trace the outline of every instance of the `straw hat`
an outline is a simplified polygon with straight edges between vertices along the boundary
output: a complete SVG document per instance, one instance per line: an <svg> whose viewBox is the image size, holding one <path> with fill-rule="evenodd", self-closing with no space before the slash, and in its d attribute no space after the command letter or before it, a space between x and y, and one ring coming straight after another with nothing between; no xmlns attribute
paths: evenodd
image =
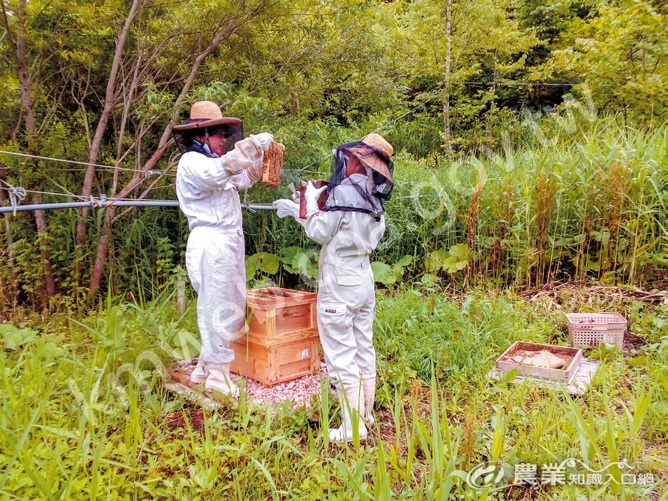
<svg viewBox="0 0 668 501"><path fill-rule="evenodd" d="M347 150L353 154L367 167L381 174L392 184L392 176L388 166L390 158L393 154L393 147L381 136L375 133L371 133L362 139L361 143L367 146L359 145L351 147Z"/></svg>
<svg viewBox="0 0 668 501"><path fill-rule="evenodd" d="M198 101L191 106L190 117L184 124L174 126L173 130L177 132L182 131L204 128L224 124L229 124L239 126L243 124L240 119L231 117L223 117L220 107L216 103L209 101Z"/></svg>

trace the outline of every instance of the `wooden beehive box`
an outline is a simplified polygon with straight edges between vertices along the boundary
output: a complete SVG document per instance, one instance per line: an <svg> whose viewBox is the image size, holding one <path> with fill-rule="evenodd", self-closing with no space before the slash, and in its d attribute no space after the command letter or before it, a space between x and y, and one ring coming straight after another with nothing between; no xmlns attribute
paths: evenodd
<svg viewBox="0 0 668 501"><path fill-rule="evenodd" d="M248 337L251 342L258 344L268 344L277 341L290 341L290 336L300 331L310 329L317 329L316 310L317 295L314 293L274 287L253 289L247 292L247 316L250 317Z"/></svg>
<svg viewBox="0 0 668 501"><path fill-rule="evenodd" d="M496 369L505 372L515 369L519 369L519 375L535 377L567 383L571 381L583 358L582 349L567 347L516 341L496 360ZM559 369L548 367L532 366L512 359L516 357L526 357L539 352L543 350L547 351L556 356L563 359L567 363L564 367Z"/></svg>
<svg viewBox="0 0 668 501"><path fill-rule="evenodd" d="M231 371L253 379L269 386L317 373L320 365L319 339L317 330L300 331L302 338L296 340L294 335L291 341L267 345L258 344L247 342L243 339L233 343L235 358L231 365Z"/></svg>
<svg viewBox="0 0 668 501"><path fill-rule="evenodd" d="M317 295L313 293L273 287L249 290L247 294L247 307L249 319L249 328L247 334L234 342L235 359L231 365L231 371L259 381L266 385L276 384L314 373L319 370L320 351L316 317L316 305Z"/></svg>

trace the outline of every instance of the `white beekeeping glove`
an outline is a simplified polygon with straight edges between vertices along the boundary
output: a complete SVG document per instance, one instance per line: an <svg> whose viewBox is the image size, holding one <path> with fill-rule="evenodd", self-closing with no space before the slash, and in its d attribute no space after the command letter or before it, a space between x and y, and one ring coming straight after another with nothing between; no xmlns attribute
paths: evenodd
<svg viewBox="0 0 668 501"><path fill-rule="evenodd" d="M273 139L273 135L268 132L264 132L256 135L251 135L248 137L254 138L259 144L261 148L265 151L269 148L272 143Z"/></svg>
<svg viewBox="0 0 668 501"><path fill-rule="evenodd" d="M291 216L298 219L299 206L297 203L287 199L280 199L272 202L272 207L277 210L277 214L279 218L283 218L287 216Z"/></svg>
<svg viewBox="0 0 668 501"><path fill-rule="evenodd" d="M277 210L277 214L279 218L283 218L287 216L291 216L299 223L304 227L307 221L299 218L299 204L291 200L287 199L280 199L272 202L272 207Z"/></svg>
<svg viewBox="0 0 668 501"><path fill-rule="evenodd" d="M320 210L318 206L318 199L320 195L323 191L327 189L327 186L323 186L322 188L316 188L311 181L309 181L304 194L306 205L306 213L307 217L313 213L317 212Z"/></svg>

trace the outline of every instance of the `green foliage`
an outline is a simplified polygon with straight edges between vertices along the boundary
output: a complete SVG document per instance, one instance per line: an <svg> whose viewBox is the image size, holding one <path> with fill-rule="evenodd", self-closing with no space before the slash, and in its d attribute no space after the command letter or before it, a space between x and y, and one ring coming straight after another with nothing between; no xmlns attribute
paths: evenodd
<svg viewBox="0 0 668 501"><path fill-rule="evenodd" d="M628 283L642 286L661 279L667 254L666 231L665 163L667 138L664 128L651 133L630 130L609 119L593 118L582 103L557 116L527 116L523 126L528 133L517 147L507 146L490 157L441 160L435 166L401 152L395 155L395 192L386 206L386 233L372 259L378 283L391 287L417 279L424 273L443 273L445 282L461 283L461 272L468 282L524 287L540 285L549 280L597 280L611 285ZM185 218L172 208L146 207L114 234L113 259L108 266L112 287L143 300L161 292L172 279L172 270L182 263L188 231ZM317 277L318 248L306 237L302 228L289 218L279 220L272 211L243 212L248 255L258 258L247 274L249 280L258 274L280 285L303 287ZM10 219L14 231L1 237L4 245L13 244L0 257L0 274L5 282L20 287L24 298L37 305L43 292L44 270L35 241L17 237L23 234L36 238L26 212ZM74 264L73 239L76 216L75 211L52 211L50 247L63 294L58 301L66 308L76 305L78 292L70 270ZM265 202L289 195L286 188L270 189L260 186L245 193L246 201ZM285 179L327 178L325 171L309 175L286 166ZM335 128L319 131L333 142ZM101 224L102 211L96 211L97 223ZM9 304L17 299L15 294L4 301ZM91 242L99 235L93 231Z"/></svg>
<svg viewBox="0 0 668 501"><path fill-rule="evenodd" d="M468 264L469 260L467 244L456 244L448 250L442 248L432 252L427 257L425 263L425 270L428 272L437 272L441 270L446 271L451 274L453 274L464 269Z"/></svg>
<svg viewBox="0 0 668 501"><path fill-rule="evenodd" d="M24 328L20 329L10 324L0 324L0 335L2 335L2 342L5 350L12 351L19 349L23 345L35 339L37 332L29 328Z"/></svg>
<svg viewBox="0 0 668 501"><path fill-rule="evenodd" d="M483 143L489 144L495 140L490 133L492 127L504 114L505 103L526 99L524 91L504 82L523 77L526 69L526 56L539 42L531 27L521 27L516 15L517 3L484 1L468 2L446 2L451 5L450 36L446 28L447 17L444 2L425 1L396 2L398 28L391 33L393 43L403 49L396 51L395 57L402 59L398 62L407 76L408 94L412 103L425 106L429 111L424 115L442 112L445 101L449 103L455 147L466 150ZM443 119L441 115L439 128L443 139ZM449 47L451 53L450 62L445 58ZM419 121L423 123L429 118L424 117Z"/></svg>
<svg viewBox="0 0 668 501"><path fill-rule="evenodd" d="M0 493L21 499L90 496L120 499L125 497L192 498L196 497L333 499L354 497L390 499L479 498L486 494L467 485L467 474L484 462L500 461L505 467L497 495L511 494L510 479L518 463L551 464L572 458L597 471L623 458L634 470L608 468L615 479L626 473L653 474L654 485L625 485L620 495L640 499L659 495L665 462L666 423L668 338L665 306L607 297L603 305L588 295L562 293L562 304L579 311L591 306L626 312L632 334L640 339L632 350L614 351L602 361L591 386L582 397L572 397L560 389L512 382L512 376L495 382L487 375L499 355L516 339L566 344L564 311L544 308L540 300L527 302L509 293L491 295L475 289L464 295L450 295L417 287L379 294L375 333L379 373L375 425L366 444L347 448L328 443L327 432L335 406L325 379L311 409L253 403L243 391L241 400L212 412L164 390L165 366L175 358L190 357L196 324L194 300L182 317L175 312L173 296L165 291L159 300L142 306L111 301L86 318L54 316L45 324L38 318L0 326L0 401L3 411L0 423ZM541 499L613 496L616 486L564 484L531 489L532 496ZM9 349L6 340L22 331L20 349Z"/></svg>
<svg viewBox="0 0 668 501"><path fill-rule="evenodd" d="M302 276L308 279L315 279L318 275L318 267L319 253L313 250L306 250L308 251L296 253L292 260L291 267Z"/></svg>
<svg viewBox="0 0 668 501"><path fill-rule="evenodd" d="M268 274L274 274L278 272L279 264L279 260L276 255L267 253L258 253L251 256L248 256L245 261L247 280L255 276L258 271Z"/></svg>
<svg viewBox="0 0 668 501"><path fill-rule="evenodd" d="M623 0L623 1L599 4L586 19L574 18L562 35L562 47L554 51L553 56L543 70L548 74L559 72L573 76L577 75L580 80L576 87L581 95L590 95L601 109L608 109L647 124L660 124L665 120L668 109L668 93L663 83L668 76L668 47L665 40L666 7L653 2L641 0Z"/></svg>
<svg viewBox="0 0 668 501"><path fill-rule="evenodd" d="M331 148L378 130L395 146L396 194L386 205L388 232L373 260L381 284L392 287L432 269L451 275L442 279L501 285L535 286L550 280L593 279L608 283L647 284L661 280L668 254L665 230L666 89L665 8L653 1L629 0L607 3L520 0L516 2L351 1L238 2L219 0L200 4L140 5L131 18L129 2L101 1L94 3L38 0L25 5L26 75L36 131L28 131L17 62L18 2L7 2L0 45L0 101L5 112L0 118L0 146L6 151L26 153L29 147L41 156L80 162L72 164L2 154L0 176L10 184L31 190L25 204L35 197L46 203L73 200L82 192L87 161L92 155L96 164L94 194L115 195L155 153L169 123L185 119L191 102L201 98L220 102L226 114L242 117L247 134L269 129L287 146L280 188L257 187L244 194L246 201L269 201L288 195L287 183L329 177ZM80 310L101 239L104 211L95 209L87 216L87 241L75 252L76 228L82 214L74 210L45 212L46 233L38 239L33 213L6 215L0 238L0 292L3 305ZM166 208L144 208L116 214L101 289L145 300L161 293L182 261L188 229L179 211ZM293 221L279 220L269 210L243 214L248 255L273 254L282 260L277 272L257 271L264 278L293 285L314 279L317 250ZM172 200L176 150L169 147L154 168L165 176L148 175L128 196ZM449 101L454 155L442 156L445 101ZM126 20L130 32L120 54L118 81L112 82L112 62ZM109 95L113 101L98 153L91 149ZM283 256L283 248L300 247L306 256ZM48 298L45 289L50 277L56 282L56 297ZM450 37L445 25L448 3L453 8ZM466 260L447 253L467 245ZM1 182L0 203L8 205L6 186ZM397 266L404 255L413 257L410 266ZM447 47L451 48L450 71L445 70ZM205 51L217 33L221 39Z"/></svg>
<svg viewBox="0 0 668 501"><path fill-rule="evenodd" d="M405 268L412 263L412 256L405 256L392 266L376 261L371 263L371 267L374 275L374 280L388 286L401 281L405 272Z"/></svg>

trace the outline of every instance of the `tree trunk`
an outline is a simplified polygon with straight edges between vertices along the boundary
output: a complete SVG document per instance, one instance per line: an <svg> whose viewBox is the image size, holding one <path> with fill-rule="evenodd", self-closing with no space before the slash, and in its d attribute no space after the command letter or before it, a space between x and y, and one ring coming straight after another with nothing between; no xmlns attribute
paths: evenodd
<svg viewBox="0 0 668 501"><path fill-rule="evenodd" d="M89 151L87 168L81 193L82 197L87 198L91 196L97 159L99 154L103 136L112 113L116 105L118 76L126 43L132 23L139 11L142 0L133 0L130 10L116 44L116 49L107 83L104 107L99 119ZM81 211L81 217L77 223L75 247L75 276L77 284L80 285L82 273L81 266L82 261L81 257L82 249L85 244L87 231L87 219L90 212L90 207L83 207Z"/></svg>
<svg viewBox="0 0 668 501"><path fill-rule="evenodd" d="M7 257L7 261L9 268L9 283L5 282L2 275L0 273L0 291L7 302L12 302L18 293L17 288L17 282L14 264L13 238L11 229L10 220L12 216L9 212L3 215L3 220L5 231L5 241ZM4 189L0 189L0 205L2 205L10 198ZM0 181L6 180L6 175L5 166L0 163ZM3 183L0 183L1 188Z"/></svg>
<svg viewBox="0 0 668 501"><path fill-rule="evenodd" d="M90 293L91 297L96 294L99 289L101 283L104 275L104 270L109 244L111 237L111 233L115 208L113 207L108 207L105 209L105 215L100 237L98 241L95 264L91 278Z"/></svg>
<svg viewBox="0 0 668 501"><path fill-rule="evenodd" d="M32 97L30 91L30 80L26 55L25 16L26 0L20 0L17 11L17 29L15 45L15 52L17 64L17 70L21 100L21 106L24 117L28 140L28 153L36 156L38 149L35 144L37 137L37 130ZM45 280L47 300L56 295L56 284L51 259L49 244L48 229L44 211L36 210L34 214ZM36 192L33 196L34 203L38 204L42 203L42 195ZM9 32L9 26L3 1L3 11L7 32ZM47 307L48 303L42 306Z"/></svg>
<svg viewBox="0 0 668 501"><path fill-rule="evenodd" d="M44 276L46 288L47 298L53 298L56 294L56 284L51 259L48 230L45 214L44 210L35 210L34 215L38 236L41 257L44 270ZM36 192L33 196L33 202L36 204L43 204L42 195ZM48 304L42 305L47 308Z"/></svg>
<svg viewBox="0 0 668 501"><path fill-rule="evenodd" d="M446 7L446 56L445 79L445 92L443 108L444 118L444 145L446 153L450 155L452 152L450 116L450 90L451 68L451 56L452 34L452 0L447 0Z"/></svg>
<svg viewBox="0 0 668 501"><path fill-rule="evenodd" d="M226 40L244 24L244 20L234 17L213 38L208 45L195 59L191 68L190 73L183 86L180 93L175 102L175 107L170 123L164 130L156 150L148 160L126 185L122 188L116 196L118 198L125 198L143 182L147 172L153 169L162 158L171 138L171 124L175 123L178 117L178 110L186 95L190 90L201 67L207 58L222 42ZM96 294L102 282L105 264L113 227L115 208L106 208L107 212L102 230L102 234L98 242L96 253L96 258L90 284L90 295Z"/></svg>

